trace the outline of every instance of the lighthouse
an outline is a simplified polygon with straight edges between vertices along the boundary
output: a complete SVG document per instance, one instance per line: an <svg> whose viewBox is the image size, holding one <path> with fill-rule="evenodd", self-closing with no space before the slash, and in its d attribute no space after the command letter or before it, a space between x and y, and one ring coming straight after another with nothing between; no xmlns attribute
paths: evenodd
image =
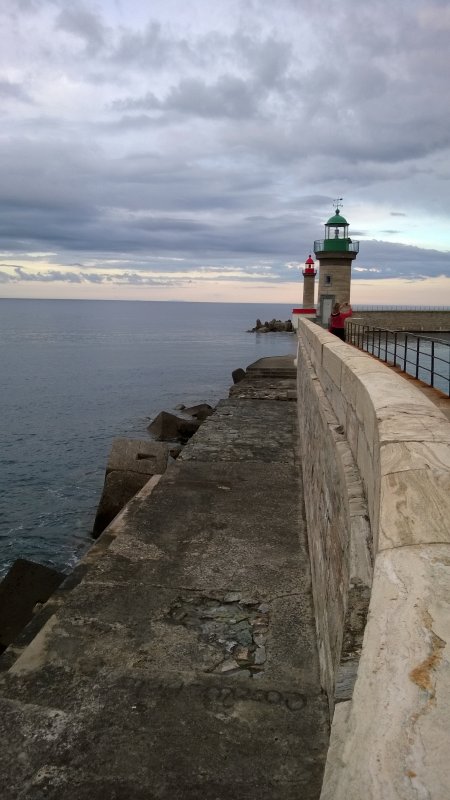
<svg viewBox="0 0 450 800"><path fill-rule="evenodd" d="M315 263L310 254L309 254L302 272L304 278L303 293L303 309L310 309L314 308L315 278L317 271L315 268Z"/></svg>
<svg viewBox="0 0 450 800"><path fill-rule="evenodd" d="M327 321L334 303L350 303L351 271L352 263L359 251L359 243L352 240L349 236L349 224L340 212L341 197L336 202L335 213L325 224L325 239L314 241L314 251L319 264L318 317L323 324Z"/></svg>

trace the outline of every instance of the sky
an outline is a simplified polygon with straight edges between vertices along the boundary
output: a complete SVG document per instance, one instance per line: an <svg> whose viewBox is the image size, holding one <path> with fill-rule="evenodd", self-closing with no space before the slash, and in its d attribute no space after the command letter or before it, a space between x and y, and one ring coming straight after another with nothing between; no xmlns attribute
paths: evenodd
<svg viewBox="0 0 450 800"><path fill-rule="evenodd" d="M30 297L300 303L302 294L301 268L340 196L352 239L360 241L360 251L353 267L352 302L450 305L450 46L450 0L341 0L336 4L315 0L87 0L1 0L0 97L0 297Z"/></svg>

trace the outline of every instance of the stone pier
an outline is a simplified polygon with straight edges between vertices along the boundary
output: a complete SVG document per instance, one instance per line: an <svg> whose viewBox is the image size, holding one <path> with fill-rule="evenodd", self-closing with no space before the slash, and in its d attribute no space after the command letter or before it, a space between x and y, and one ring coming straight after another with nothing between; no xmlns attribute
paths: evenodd
<svg viewBox="0 0 450 800"><path fill-rule="evenodd" d="M2 800L240 800L319 800L329 731L328 702L320 686L298 447L295 373L292 358L262 359L247 370L246 378L237 384L158 482L152 479L101 536L73 576L40 613L41 627L25 646L5 652L0 690Z"/></svg>

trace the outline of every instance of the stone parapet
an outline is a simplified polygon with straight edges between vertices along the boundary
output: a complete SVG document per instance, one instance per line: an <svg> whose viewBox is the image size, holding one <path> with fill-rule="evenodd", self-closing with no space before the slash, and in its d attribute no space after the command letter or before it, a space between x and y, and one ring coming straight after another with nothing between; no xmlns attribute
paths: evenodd
<svg viewBox="0 0 450 800"><path fill-rule="evenodd" d="M367 502L375 564L368 619L353 695L336 708L321 800L384 800L424 798L442 800L448 796L448 772L450 689L450 428L448 420L431 401L400 376L304 319L299 322L299 386L303 396L312 394L307 382L316 386L316 396L323 392L339 424L338 429L358 468ZM343 642L351 583L346 576L346 546L352 530L343 526L346 517L331 502L323 508L323 497L333 497L337 481L331 466L322 467L332 456L327 447L333 417L317 420L317 405L302 406L304 430L314 433L314 440L303 439L304 475L314 473L315 482L305 499L312 543L313 579L319 574L315 559L328 570L315 589L314 596L321 598L321 606L316 607L316 623L322 640L319 615L326 617L333 613L339 588L342 593L339 610ZM337 464L341 458L342 444L336 440L333 452ZM311 527L314 504L325 513L315 515L316 527ZM321 548L316 544L326 528L327 535ZM332 664L338 668L341 659L335 651ZM328 666L322 657L322 673L326 675Z"/></svg>
<svg viewBox="0 0 450 800"><path fill-rule="evenodd" d="M322 684L328 696L331 713L336 701L342 701L351 697L360 655L372 580L371 536L367 503L360 474L342 425L345 416L338 392L333 391L333 381L325 369L319 366L317 354L322 353L322 342L334 337L313 325L317 341L308 341L305 336L300 339L298 357L298 399L300 445L302 453L304 492L312 573L313 590ZM329 368L332 375L334 362L330 361Z"/></svg>

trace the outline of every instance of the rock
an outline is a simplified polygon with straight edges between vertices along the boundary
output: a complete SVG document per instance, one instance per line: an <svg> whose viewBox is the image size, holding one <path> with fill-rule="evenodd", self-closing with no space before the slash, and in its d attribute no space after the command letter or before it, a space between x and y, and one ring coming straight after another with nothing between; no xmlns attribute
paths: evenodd
<svg viewBox="0 0 450 800"><path fill-rule="evenodd" d="M253 636L253 640L257 647L261 647L265 644L266 636L262 633L254 633Z"/></svg>
<svg viewBox="0 0 450 800"><path fill-rule="evenodd" d="M248 647L243 647L241 646L236 648L233 654L235 659L239 663L246 663L250 661L250 655Z"/></svg>
<svg viewBox="0 0 450 800"><path fill-rule="evenodd" d="M266 651L264 646L260 646L262 647L257 647L257 648L254 655L254 664L257 665L261 665L265 663L266 659Z"/></svg>
<svg viewBox="0 0 450 800"><path fill-rule="evenodd" d="M255 329L257 330L262 327L262 323L260 319L259 318L256 320L256 324Z"/></svg>
<svg viewBox="0 0 450 800"><path fill-rule="evenodd" d="M0 585L0 653L13 642L22 630L32 618L35 606L45 603L62 582L66 576L46 566L23 559L18 559L13 564Z"/></svg>
<svg viewBox="0 0 450 800"><path fill-rule="evenodd" d="M246 376L246 372L242 368L238 368L238 369L233 370L232 375L233 383L236 384L243 380Z"/></svg>
<svg viewBox="0 0 450 800"><path fill-rule="evenodd" d="M184 413L189 415L195 418L201 422L203 422L205 419L213 414L215 410L213 407L206 403L202 403L184 409Z"/></svg>
<svg viewBox="0 0 450 800"><path fill-rule="evenodd" d="M197 431L200 425L200 421L193 418L186 418L175 415L162 410L146 429L155 436L158 440L169 441L178 440L184 443Z"/></svg>
<svg viewBox="0 0 450 800"><path fill-rule="evenodd" d="M252 644L252 636L248 628L241 630L235 632L235 638L238 642L238 643L244 647L250 647Z"/></svg>
<svg viewBox="0 0 450 800"><path fill-rule="evenodd" d="M175 410L179 411L183 411L185 409L185 405L181 403L176 406L175 405Z"/></svg>
<svg viewBox="0 0 450 800"><path fill-rule="evenodd" d="M230 592L224 595L224 602L227 603L235 603L240 601L241 597L240 593L236 592Z"/></svg>
<svg viewBox="0 0 450 800"><path fill-rule="evenodd" d="M102 494L94 522L93 533L94 538L98 537L116 516L125 506L143 487L149 481L149 475L142 473L118 470L109 472L106 476Z"/></svg>
<svg viewBox="0 0 450 800"><path fill-rule="evenodd" d="M269 322L265 321L263 326L260 320L257 320L257 326L250 331L263 333L268 332L293 332L294 330L291 320L281 321L274 318Z"/></svg>
<svg viewBox="0 0 450 800"><path fill-rule="evenodd" d="M221 666L219 670L223 673L227 673L240 668L239 667L236 661L232 660L228 661L224 661Z"/></svg>

